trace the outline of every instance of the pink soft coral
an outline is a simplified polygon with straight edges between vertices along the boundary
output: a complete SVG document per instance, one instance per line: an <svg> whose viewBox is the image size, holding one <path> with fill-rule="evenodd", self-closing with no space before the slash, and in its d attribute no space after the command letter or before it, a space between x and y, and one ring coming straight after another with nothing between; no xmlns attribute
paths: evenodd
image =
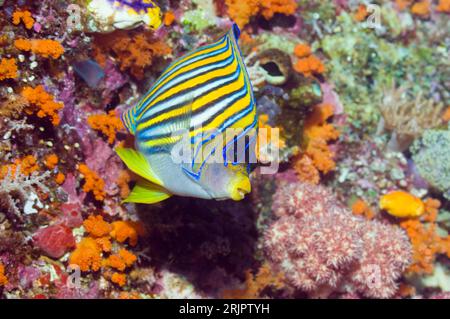
<svg viewBox="0 0 450 319"><path fill-rule="evenodd" d="M268 228L265 237L265 248L269 259L277 270L284 272L287 282L295 288L308 292L312 295L327 294L332 290L343 289L354 291L366 297L385 298L393 296L397 289L396 281L410 262L411 254L411 246L405 233L398 227L353 216L349 210L340 205L327 188L306 183L288 183L282 180L274 197L273 208L274 214L280 218Z"/></svg>

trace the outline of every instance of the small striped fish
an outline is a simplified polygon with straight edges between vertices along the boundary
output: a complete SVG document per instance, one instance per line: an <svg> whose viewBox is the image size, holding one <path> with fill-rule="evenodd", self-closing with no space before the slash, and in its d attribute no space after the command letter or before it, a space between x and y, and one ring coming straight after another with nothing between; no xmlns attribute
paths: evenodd
<svg viewBox="0 0 450 319"><path fill-rule="evenodd" d="M235 23L230 31L215 43L198 48L175 61L168 67L136 106L123 113L122 119L129 132L136 137L136 149L117 148L116 152L132 171L142 177L125 202L155 203L174 195L213 199L228 199L241 200L251 189L248 174L248 163L254 161L254 145L257 124L256 110L251 83L237 43L240 33L239 29ZM175 160L174 154L180 154L178 150L182 150L183 161Z"/></svg>

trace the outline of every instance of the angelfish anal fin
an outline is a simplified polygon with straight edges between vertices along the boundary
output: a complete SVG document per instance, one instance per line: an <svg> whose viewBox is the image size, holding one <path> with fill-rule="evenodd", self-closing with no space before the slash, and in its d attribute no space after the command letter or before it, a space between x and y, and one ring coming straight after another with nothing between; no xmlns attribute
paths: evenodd
<svg viewBox="0 0 450 319"><path fill-rule="evenodd" d="M151 182L156 185L163 186L163 182L159 179L143 154L133 149L129 148L123 148L118 147L115 150L118 155L131 171Z"/></svg>
<svg viewBox="0 0 450 319"><path fill-rule="evenodd" d="M145 180L140 180L135 186L128 197L122 201L124 203L129 202L147 204L152 204L157 203L166 199L172 196L172 195L168 193L165 189L160 186L154 184Z"/></svg>

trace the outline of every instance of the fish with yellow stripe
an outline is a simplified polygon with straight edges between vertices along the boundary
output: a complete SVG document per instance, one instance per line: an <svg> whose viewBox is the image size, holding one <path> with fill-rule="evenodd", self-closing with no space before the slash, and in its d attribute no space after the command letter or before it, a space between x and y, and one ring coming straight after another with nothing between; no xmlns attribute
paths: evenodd
<svg viewBox="0 0 450 319"><path fill-rule="evenodd" d="M135 136L135 149L127 148L116 148L117 153L131 171L139 175L140 179L125 202L154 203L164 200L173 195L210 199L226 199L241 200L251 189L249 177L249 164L255 162L254 145L257 127L256 106L251 83L237 42L240 34L238 26L233 24L232 29L217 41L188 53L169 65L150 89L136 105L122 114L122 120L129 132ZM182 155L182 161L175 155Z"/></svg>

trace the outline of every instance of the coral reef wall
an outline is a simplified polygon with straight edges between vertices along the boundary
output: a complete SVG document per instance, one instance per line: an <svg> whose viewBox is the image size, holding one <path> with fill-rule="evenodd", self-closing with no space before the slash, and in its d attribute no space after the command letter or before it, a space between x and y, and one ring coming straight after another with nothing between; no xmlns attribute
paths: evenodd
<svg viewBox="0 0 450 319"><path fill-rule="evenodd" d="M0 298L415 298L448 298L450 274L450 0L337 0L331 1L309 0L121 0L62 1L0 0ZM119 117L142 98L171 63L188 52L221 38L235 22L241 29L239 45L251 83L256 104L258 128L256 152L259 163L250 167L251 193L241 201L219 201L175 196L154 205L122 203L140 178L129 170L113 150L118 147L133 147L135 141ZM268 164L279 168L267 175Z"/></svg>

